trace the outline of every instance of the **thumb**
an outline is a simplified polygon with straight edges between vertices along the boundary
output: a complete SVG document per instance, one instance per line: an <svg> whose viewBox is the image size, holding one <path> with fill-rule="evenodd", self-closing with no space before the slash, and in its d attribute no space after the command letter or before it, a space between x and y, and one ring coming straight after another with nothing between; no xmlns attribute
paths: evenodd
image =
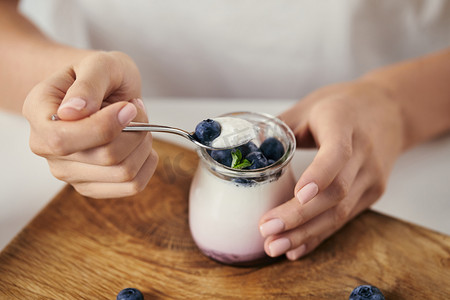
<svg viewBox="0 0 450 300"><path fill-rule="evenodd" d="M71 121L60 120L56 122L52 121L46 121L54 129L51 129L52 135L50 142L51 147L50 152L59 155L66 155L107 144L111 142L120 134L122 129L133 119L137 116L138 110L133 103L125 102L117 102L104 108L93 114L88 118L81 119L75 122Z"/></svg>
<svg viewBox="0 0 450 300"><path fill-rule="evenodd" d="M68 89L57 111L58 117L62 120L78 120L87 117L100 109L105 95L105 90L108 83L104 76L96 76L93 74L85 74L89 76L83 76L76 74L77 78Z"/></svg>

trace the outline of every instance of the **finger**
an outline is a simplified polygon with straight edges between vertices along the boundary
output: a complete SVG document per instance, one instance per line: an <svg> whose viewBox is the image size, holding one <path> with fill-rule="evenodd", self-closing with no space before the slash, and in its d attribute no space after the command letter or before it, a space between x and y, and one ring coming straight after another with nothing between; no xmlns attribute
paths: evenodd
<svg viewBox="0 0 450 300"><path fill-rule="evenodd" d="M136 176L133 180L121 183L112 183L96 182L73 184L74 188L81 194L93 198L117 198L129 196L136 194L144 189L154 172L158 162L158 155L153 149Z"/></svg>
<svg viewBox="0 0 450 300"><path fill-rule="evenodd" d="M149 136L140 143L128 157L116 165L106 166L101 166L66 160L52 159L48 159L51 172L57 178L63 181L73 184L91 182L108 182L117 183L130 181L135 178L138 172L142 167L152 150L152 146L151 137Z"/></svg>
<svg viewBox="0 0 450 300"><path fill-rule="evenodd" d="M56 112L67 90L73 82L73 71L70 67L54 74L34 87L27 96L24 104L23 111L24 116L29 120L32 127L36 127L40 125L43 120L50 120L52 115Z"/></svg>
<svg viewBox="0 0 450 300"><path fill-rule="evenodd" d="M40 140L36 141L30 141L33 152L43 156L48 156L52 155L61 156L65 156L80 151L104 145L109 143L117 137L128 123L136 117L137 113L136 107L132 103L124 102L119 102L108 106L93 114L89 118L85 118L77 121L53 121L49 119L42 121L38 129L40 132L31 136Z"/></svg>
<svg viewBox="0 0 450 300"><path fill-rule="evenodd" d="M313 135L312 135L307 117L304 116L304 112L300 112L299 114L293 114L295 111L292 109L280 115L279 119L286 123L292 130L296 139L296 143L297 147L302 148L308 148L317 147L317 145Z"/></svg>
<svg viewBox="0 0 450 300"><path fill-rule="evenodd" d="M25 116L29 121L31 127L30 144L31 150L35 153L42 156L46 156L54 154L61 155L66 155L79 151L99 146L108 143L118 134L125 125L137 115L135 106L126 102L116 103L106 107L93 115L78 122L52 121L51 116L58 108L65 91L71 83L70 75L68 69L55 74L48 79L37 85L28 95L24 107L23 112Z"/></svg>
<svg viewBox="0 0 450 300"><path fill-rule="evenodd" d="M300 203L305 204L317 195L321 191L325 190L334 180L337 175L347 163L350 159L352 155L352 130L344 128L336 133L336 128L332 122L326 124L322 127L321 131L317 138L320 146L318 151L312 163L309 165L300 178L295 188L295 193L296 197Z"/></svg>
<svg viewBox="0 0 450 300"><path fill-rule="evenodd" d="M345 219L335 224L340 224L338 225L330 226L323 231L317 238L311 239L307 241L299 246L293 249L286 252L286 257L290 260L296 260L305 255L306 255L314 250L324 241L336 232L350 220L354 218L369 207L379 196L377 188L370 188L364 192L360 198L360 200L350 213ZM336 208L334 211L330 211L329 215L324 215L322 219L327 219L329 220L340 215L345 217L346 213L337 213L340 208ZM322 223L326 223L323 220Z"/></svg>
<svg viewBox="0 0 450 300"><path fill-rule="evenodd" d="M291 250L295 250L288 256L297 259L296 255L301 252L298 248L305 244L304 254L311 251L325 239L342 227L352 216L352 212L357 203L368 188L367 188L372 180L369 172L364 171L362 175L355 180L354 187L346 198L337 205L298 227L286 232L268 237L265 242L265 250L268 255L274 257L286 253Z"/></svg>
<svg viewBox="0 0 450 300"><path fill-rule="evenodd" d="M57 112L59 118L63 120L78 120L90 115L99 110L102 104L103 100L107 98L112 92L120 87L120 80L117 74L121 71L116 67L117 63L109 53L99 53L88 57L72 68L71 74L73 82L67 90L65 95ZM131 95L127 98L133 98L139 95Z"/></svg>
<svg viewBox="0 0 450 300"><path fill-rule="evenodd" d="M346 197L348 190L353 184L358 174L365 159L364 152L358 151L335 179L326 189L316 196L310 201L304 204L300 203L296 197L271 210L264 214L260 221L260 228L261 234L265 237L295 228L304 223L319 215L337 204ZM271 222L271 220L280 220Z"/></svg>
<svg viewBox="0 0 450 300"><path fill-rule="evenodd" d="M104 166L112 166L120 163L134 151L136 147L140 145L145 138L150 137L151 139L151 134L146 132L123 132L111 142L105 145L74 153L67 156L56 158L66 160L79 162L89 164ZM136 106L138 112L134 120L138 122L148 122L148 119L143 102L139 99L134 99L130 101Z"/></svg>
<svg viewBox="0 0 450 300"><path fill-rule="evenodd" d="M52 156L47 158L54 158L60 160L65 160L70 162L74 162L100 166L112 166L117 165L127 158L146 138L151 137L151 133L141 132L123 132L111 142L105 145L78 152L65 156Z"/></svg>

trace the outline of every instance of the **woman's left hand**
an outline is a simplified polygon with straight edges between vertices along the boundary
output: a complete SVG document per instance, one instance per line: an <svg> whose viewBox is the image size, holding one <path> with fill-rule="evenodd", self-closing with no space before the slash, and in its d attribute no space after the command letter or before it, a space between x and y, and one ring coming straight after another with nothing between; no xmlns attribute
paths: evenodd
<svg viewBox="0 0 450 300"><path fill-rule="evenodd" d="M294 132L299 147L318 147L318 151L314 159L298 180L294 192L294 198L267 212L260 220L260 231L265 239L265 250L268 255L274 257L284 254L292 261L310 252L354 217L366 209L378 199L384 191L388 177L395 161L403 149L403 123L401 109L388 91L369 81L359 80L330 86L319 89L306 97L280 116Z"/></svg>

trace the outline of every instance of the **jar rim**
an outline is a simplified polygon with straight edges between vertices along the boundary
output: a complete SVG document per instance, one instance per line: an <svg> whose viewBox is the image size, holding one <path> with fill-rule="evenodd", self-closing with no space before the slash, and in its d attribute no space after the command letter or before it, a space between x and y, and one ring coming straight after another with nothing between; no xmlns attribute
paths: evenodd
<svg viewBox="0 0 450 300"><path fill-rule="evenodd" d="M283 155L279 160L272 164L263 168L250 170L236 169L226 166L214 160L204 148L200 148L196 151L203 162L207 163L211 170L220 174L231 177L250 178L265 177L277 173L285 167L291 160L295 152L296 146L296 142L294 134L287 124L282 121L278 118L272 115L266 113L246 111L235 111L237 112L232 112L221 115L218 117L235 117L244 115L257 117L260 118L266 122L269 121L276 125L285 135L284 139L285 141L285 151Z"/></svg>

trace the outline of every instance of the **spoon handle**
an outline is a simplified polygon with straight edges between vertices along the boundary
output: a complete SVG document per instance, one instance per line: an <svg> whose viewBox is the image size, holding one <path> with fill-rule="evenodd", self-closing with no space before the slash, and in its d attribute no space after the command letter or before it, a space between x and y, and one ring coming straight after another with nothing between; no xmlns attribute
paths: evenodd
<svg viewBox="0 0 450 300"><path fill-rule="evenodd" d="M219 148L208 145L203 144L196 140L192 133L185 131L185 130L174 127L144 123L134 122L130 122L128 126L127 126L121 131L130 132L136 132L140 131L155 132L172 133L183 137L189 140L198 146L206 149L213 150L219 150L228 149L232 147L227 147Z"/></svg>
<svg viewBox="0 0 450 300"><path fill-rule="evenodd" d="M121 131L130 131L134 132L139 131L160 132L171 133L183 136L190 139L190 133L184 130L177 128L168 126L151 124L145 123L134 122L130 122L128 126L127 126Z"/></svg>

